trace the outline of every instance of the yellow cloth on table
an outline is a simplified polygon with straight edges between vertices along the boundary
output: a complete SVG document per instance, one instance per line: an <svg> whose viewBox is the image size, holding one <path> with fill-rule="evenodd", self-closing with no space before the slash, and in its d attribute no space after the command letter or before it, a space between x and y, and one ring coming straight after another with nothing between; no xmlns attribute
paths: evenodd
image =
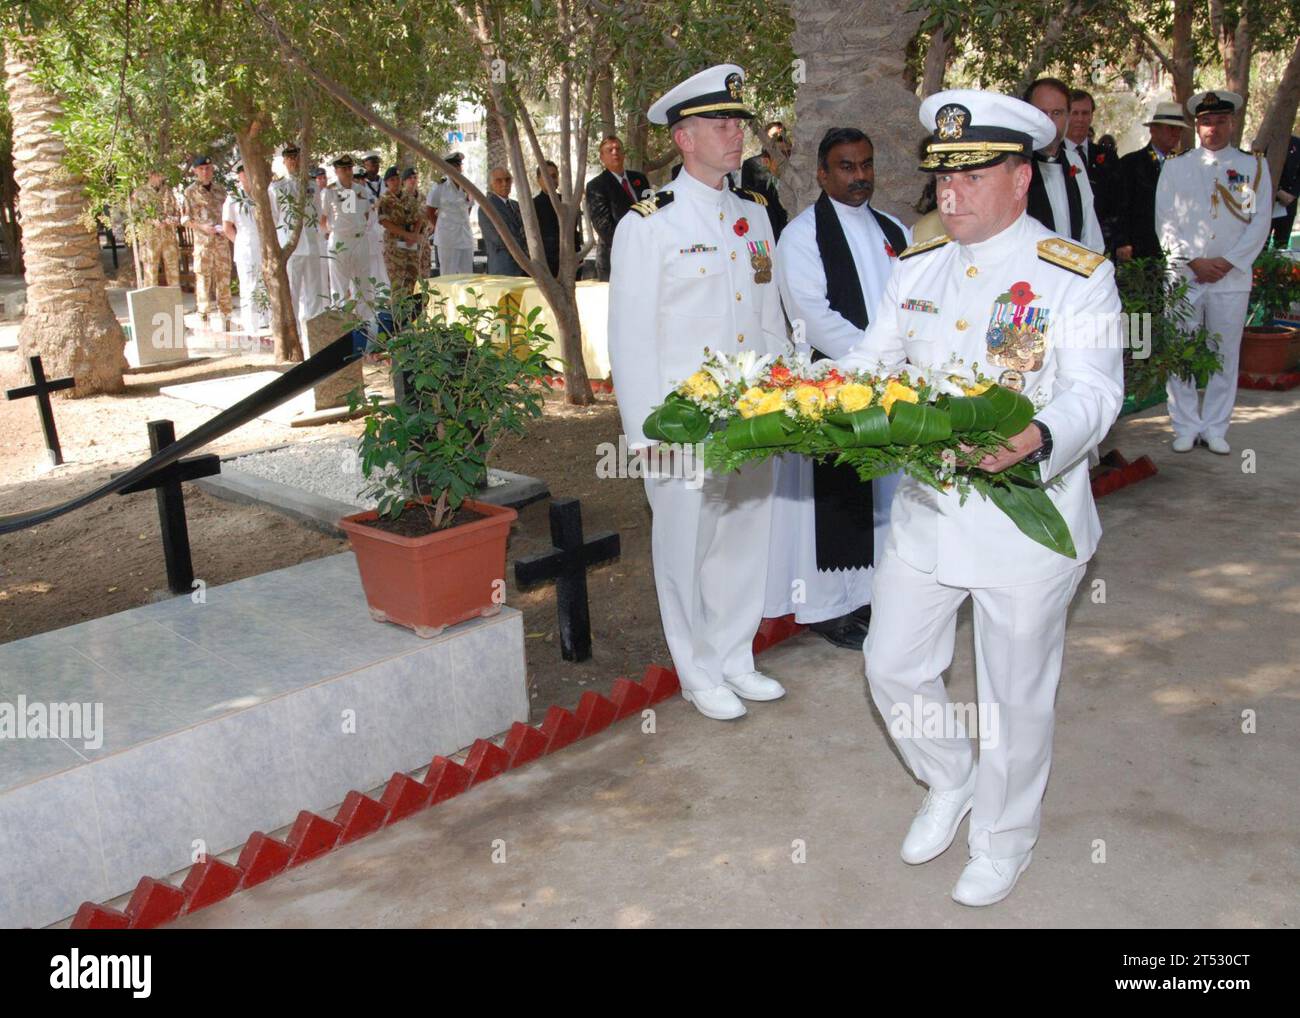
<svg viewBox="0 0 1300 1018"><path fill-rule="evenodd" d="M575 292L582 333L582 351L587 374L590 379L605 379L610 377L607 330L609 283L595 280L584 280L576 283ZM552 340L546 351L547 357L559 367L563 359L560 335L554 314L536 284L530 282L520 294L520 310L526 317L535 306L540 308L539 322Z"/></svg>

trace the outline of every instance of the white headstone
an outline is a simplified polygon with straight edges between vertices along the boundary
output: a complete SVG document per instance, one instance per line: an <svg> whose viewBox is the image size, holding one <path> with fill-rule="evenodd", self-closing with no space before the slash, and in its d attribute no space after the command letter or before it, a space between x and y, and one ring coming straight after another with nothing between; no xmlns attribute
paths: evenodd
<svg viewBox="0 0 1300 1018"><path fill-rule="evenodd" d="M126 349L127 360L132 367L188 359L182 291L179 287L152 286L128 292L127 299L132 338Z"/></svg>
<svg viewBox="0 0 1300 1018"><path fill-rule="evenodd" d="M349 392L363 385L362 362L359 358L313 387L315 409L320 410L347 405ZM308 355L314 355L351 331L358 323L356 317L336 310L328 310L306 321L306 344Z"/></svg>

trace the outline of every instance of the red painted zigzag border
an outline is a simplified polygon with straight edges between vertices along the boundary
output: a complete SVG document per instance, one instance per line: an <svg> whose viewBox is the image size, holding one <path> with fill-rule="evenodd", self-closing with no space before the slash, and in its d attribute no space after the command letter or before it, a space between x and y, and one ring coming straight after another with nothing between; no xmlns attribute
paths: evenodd
<svg viewBox="0 0 1300 1018"><path fill-rule="evenodd" d="M141 879L123 912L88 900L80 906L71 924L72 929L151 929L224 899L229 896L462 793L476 785L607 729L610 725L672 696L681 689L675 671L652 664L638 683L623 677L616 679L608 698L593 691L584 692L574 712L551 705L539 727L516 722L506 735L503 746L479 738L471 748L463 765L443 756L435 756L422 782L402 772L394 773L378 800L350 790L332 821L303 809L283 842L258 831L249 836L234 866L211 857L192 866L179 888L147 876ZM753 641L756 655L804 629L787 616L763 620Z"/></svg>
<svg viewBox="0 0 1300 1018"><path fill-rule="evenodd" d="M1282 373L1266 375L1239 374L1238 384L1240 388L1277 391L1283 391L1293 389L1300 385L1300 371L1293 370Z"/></svg>

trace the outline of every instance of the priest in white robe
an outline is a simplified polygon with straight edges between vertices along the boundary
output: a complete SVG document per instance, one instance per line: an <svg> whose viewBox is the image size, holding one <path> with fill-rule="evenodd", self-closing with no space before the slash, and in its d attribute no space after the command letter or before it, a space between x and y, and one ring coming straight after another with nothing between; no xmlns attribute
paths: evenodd
<svg viewBox="0 0 1300 1018"><path fill-rule="evenodd" d="M896 219L870 206L874 185L874 152L869 137L855 128L833 128L824 136L818 151L818 178L822 196L788 224L776 249L775 277L797 349L811 359L838 358L858 344L898 256L911 241L907 229ZM882 549L889 518L889 505L898 476L863 484L849 468L833 468L794 454L778 458L765 613L768 618L790 614L836 645L860 651L869 625L873 561L877 549Z"/></svg>

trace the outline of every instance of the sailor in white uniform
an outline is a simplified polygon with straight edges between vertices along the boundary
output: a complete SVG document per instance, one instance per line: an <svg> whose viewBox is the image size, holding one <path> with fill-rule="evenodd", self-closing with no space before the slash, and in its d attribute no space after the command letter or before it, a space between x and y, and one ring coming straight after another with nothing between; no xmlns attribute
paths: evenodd
<svg viewBox="0 0 1300 1018"><path fill-rule="evenodd" d="M432 226L434 246L437 250L440 276L473 274L474 238L470 221L470 209L472 202L471 197L449 177L432 185L426 199L426 213ZM464 159L463 154L457 152L448 156L446 160L461 171Z"/></svg>
<svg viewBox="0 0 1300 1018"><path fill-rule="evenodd" d="M1243 102L1239 95L1226 91L1199 92L1188 101L1187 110L1193 115L1200 146L1165 162L1156 189L1155 228L1171 269L1186 278L1193 314L1186 327L1206 326L1220 354L1222 367L1209 379L1201 407L1195 382L1170 375L1167 384L1168 407L1175 436L1172 447L1175 452L1190 452L1199 437L1213 453L1229 454L1226 436L1236 396L1240 345L1251 291L1253 262L1269 237L1272 187L1268 164L1262 153L1248 153L1230 144L1236 118Z"/></svg>
<svg viewBox="0 0 1300 1018"><path fill-rule="evenodd" d="M369 224L374 215L374 203L365 185L353 179L353 159L345 154L333 162L337 182L328 187L322 196L321 211L328 233L331 303L336 304L355 299L355 314L373 330L375 316L373 278L370 273Z"/></svg>
<svg viewBox="0 0 1300 1018"><path fill-rule="evenodd" d="M233 245L234 260L238 276L243 330L250 336L263 327L264 313L256 306L265 301L261 270L261 246L255 218L253 203L247 193L247 179L245 166L241 163L235 168L239 187L229 192L222 209L223 229Z"/></svg>
<svg viewBox="0 0 1300 1018"><path fill-rule="evenodd" d="M383 180L379 172L380 157L378 152L372 151L363 156L362 163L364 170L359 182L366 188L372 205L376 212L371 214L368 227L368 236L370 247L369 277L375 279L375 287L389 287L390 281L383 255L385 232L377 217L377 206L383 196L384 188Z"/></svg>
<svg viewBox="0 0 1300 1018"><path fill-rule="evenodd" d="M944 235L905 250L860 346L838 363L853 368L941 364L954 355L1032 397L1038 408L1034 422L1009 440L1011 448L980 464L992 473L1022 461L1035 464L1072 537L1076 557L1070 558L1033 541L982 495L935 491L908 477L900 483L892 504L889 536L874 581L872 622L864 651L871 694L905 763L929 789L900 852L908 864L926 863L948 849L966 812L970 812L969 861L951 895L965 905L988 905L1005 897L1029 864L1040 827L1041 804L1050 771L1056 689L1060 678L1068 608L1101 535L1090 487L1087 453L1099 443L1118 415L1123 395L1120 305L1110 261L1057 235L1026 214L1032 153L1054 137L1052 122L1027 102L991 93L956 89L931 95L920 105L921 122L934 133L920 168L935 173ZM958 609L968 597L973 601L976 675L981 745L977 764L962 712L950 705L942 676L952 663Z"/></svg>
<svg viewBox="0 0 1300 1018"><path fill-rule="evenodd" d="M297 242L286 263L286 271L299 329L300 343L304 357L309 356L306 338L306 322L320 313L324 307L324 289L319 268L324 249L321 232L321 220L316 187L309 178L303 195L300 191L298 179L300 153L297 145L285 146L281 154L287 176L271 183L268 190L279 243L283 248L289 244L297 230Z"/></svg>
<svg viewBox="0 0 1300 1018"><path fill-rule="evenodd" d="M911 242L906 226L870 205L875 181L874 149L869 136L856 128L831 128L819 144L817 177L823 193L787 225L778 246L774 273L797 348L813 359L842 356L859 343L899 253ZM803 456L787 455L776 460L776 484L765 617L790 615L838 646L861 651L870 617L872 564L883 546L888 524L890 499L899 479L898 474L864 484L850 468L813 463Z"/></svg>
<svg viewBox="0 0 1300 1018"><path fill-rule="evenodd" d="M730 190L723 177L740 166L744 141L742 120L753 117L741 100L743 72L737 65L721 65L696 74L660 98L647 113L651 123L669 124L685 168L663 191L634 205L614 231L608 331L613 379L628 447L645 457L652 443L641 429L646 416L671 390L698 370L708 350L725 353L781 354L790 351L771 269L773 235L765 208L748 193ZM697 474L680 469L685 458L678 454L672 467L656 470L644 482L652 513L652 558L662 624L684 696L709 718L733 719L747 712L741 700L770 701L785 695L781 684L755 671L751 645L763 611L773 479L771 463L752 464L730 475Z"/></svg>

